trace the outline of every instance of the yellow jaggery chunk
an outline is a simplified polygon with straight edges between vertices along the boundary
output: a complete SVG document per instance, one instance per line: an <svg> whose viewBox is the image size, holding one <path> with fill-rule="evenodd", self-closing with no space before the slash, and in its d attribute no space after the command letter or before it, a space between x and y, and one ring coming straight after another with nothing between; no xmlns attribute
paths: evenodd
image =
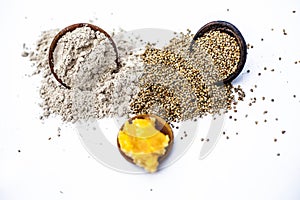
<svg viewBox="0 0 300 200"><path fill-rule="evenodd" d="M131 123L128 121L124 124L123 128L119 131L118 138L121 150L128 156L132 158L134 163L143 168L147 171L152 173L156 171L159 164L158 159L160 156L164 155L166 151L164 148L168 146L169 140L169 136L162 133L155 128L155 118L148 119L134 119Z"/></svg>

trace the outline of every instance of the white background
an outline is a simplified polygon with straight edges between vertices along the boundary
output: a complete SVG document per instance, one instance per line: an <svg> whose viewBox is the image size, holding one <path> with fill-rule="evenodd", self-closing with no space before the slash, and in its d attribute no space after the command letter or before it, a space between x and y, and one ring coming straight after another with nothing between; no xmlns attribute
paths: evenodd
<svg viewBox="0 0 300 200"><path fill-rule="evenodd" d="M250 0L245 2L241 1L163 1L159 0L145 1L67 1L1 0L0 5L0 17L1 35L0 39L1 77L0 82L1 92L0 107L1 111L0 130L0 200L16 200L63 199L67 200L86 199L92 200L101 199L199 199L300 200L300 145L299 118L300 102L299 82L300 64L293 63L300 60L299 48L300 42L300 3L295 0L271 1ZM178 162L156 174L132 175L116 172L100 164L85 151L73 126L61 124L59 120L54 118L42 122L38 119L41 111L38 105L40 100L38 94L39 78L26 76L34 71L27 57L22 59L23 43L32 48L42 31L55 28L61 28L79 22L89 22L89 20L108 31L121 27L126 30L142 28L161 28L184 32L188 27L195 33L201 26L213 20L226 20L237 26L244 36L247 43L253 45L254 49L249 49L245 69L233 85L240 84L247 94L246 101L238 105L238 112L227 114L237 118L236 122L227 118L224 129L226 133L220 140L213 152L204 160L198 160L201 144L201 139L206 133L200 132L189 151ZM248 107L252 96L258 99L255 105ZM61 136L57 137L57 127L62 127ZM248 90L257 86L253 93ZM281 134L281 130L286 130L285 135ZM260 100L265 95L266 101ZM287 35L282 34L285 28ZM251 73L245 73L249 68ZM267 109L267 114L262 114ZM271 103L273 97L275 102Z"/></svg>

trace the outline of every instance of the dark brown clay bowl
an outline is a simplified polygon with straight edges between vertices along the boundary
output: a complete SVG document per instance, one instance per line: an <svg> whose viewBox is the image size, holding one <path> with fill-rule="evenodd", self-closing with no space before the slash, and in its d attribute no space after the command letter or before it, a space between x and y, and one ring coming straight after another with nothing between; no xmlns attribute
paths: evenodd
<svg viewBox="0 0 300 200"><path fill-rule="evenodd" d="M120 64L119 61L117 48L116 45L113 40L109 34L99 27L88 23L78 23L69 26L61 30L54 38L50 46L48 58L51 72L57 81L62 85L68 89L70 89L70 86L66 85L58 76L55 72L54 69L54 59L53 54L58 42L60 38L66 34L68 32L70 32L76 29L76 28L85 27L90 27L92 30L101 32L102 33L109 39L113 47L116 54L116 63L119 67Z"/></svg>
<svg viewBox="0 0 300 200"><path fill-rule="evenodd" d="M191 43L190 50L191 51L192 51L192 47L197 39L201 37L206 33L212 30L214 30L226 33L235 38L239 46L240 50L240 59L236 70L232 73L226 78L218 83L216 84L224 84L231 83L241 72L242 71L246 61L247 53L247 48L246 43L242 35L238 29L232 24L228 22L224 21L213 21L209 23L208 23L198 30L198 31L195 35Z"/></svg>
<svg viewBox="0 0 300 200"><path fill-rule="evenodd" d="M131 121L135 119L149 119L149 117L154 117L156 120L155 128L161 132L162 133L169 136L169 143L167 147L166 146L166 151L164 155L161 156L158 160L159 163L165 159L168 155L171 150L173 145L174 137L173 132L169 124L165 122L162 118L155 115L148 115L144 114L142 115L138 115L133 117L128 120ZM125 154L121 149L120 144L118 138L117 141L118 148L122 156L128 161L134 164L133 159ZM120 129L121 129L124 127L122 126Z"/></svg>

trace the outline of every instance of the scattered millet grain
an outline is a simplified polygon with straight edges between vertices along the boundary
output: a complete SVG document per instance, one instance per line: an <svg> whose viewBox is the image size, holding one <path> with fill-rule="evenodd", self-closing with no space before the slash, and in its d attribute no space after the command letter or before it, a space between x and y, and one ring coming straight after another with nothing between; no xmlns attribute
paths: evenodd
<svg viewBox="0 0 300 200"><path fill-rule="evenodd" d="M185 34L181 33L179 36L172 39L169 44L162 49L157 49L149 45L141 56L145 64L145 69L146 73L142 76L139 82L140 91L136 97L131 103L131 108L134 114L149 113L153 113L163 117L168 121L180 121L204 116L208 114L219 114L232 108L232 104L237 101L234 94L236 94L239 100L243 100L245 95L240 86L233 88L231 84L223 85L220 86L213 84L220 80L220 74L224 76L224 68L221 69L214 64L221 62L217 56L213 61L209 53L216 50L207 47L207 52L202 50L203 46L207 45L208 40L207 36L196 41L192 53L190 53L189 48L193 36L189 33ZM214 37L220 33L211 33ZM211 41L213 46L215 41ZM223 38L225 41L230 40Z"/></svg>
<svg viewBox="0 0 300 200"><path fill-rule="evenodd" d="M247 45L247 49L254 48L254 46L248 43Z"/></svg>
<svg viewBox="0 0 300 200"><path fill-rule="evenodd" d="M25 57L29 56L29 53L25 51L23 51L21 55L23 57Z"/></svg>
<svg viewBox="0 0 300 200"><path fill-rule="evenodd" d="M283 34L286 35L287 35L287 33L285 29L283 29Z"/></svg>

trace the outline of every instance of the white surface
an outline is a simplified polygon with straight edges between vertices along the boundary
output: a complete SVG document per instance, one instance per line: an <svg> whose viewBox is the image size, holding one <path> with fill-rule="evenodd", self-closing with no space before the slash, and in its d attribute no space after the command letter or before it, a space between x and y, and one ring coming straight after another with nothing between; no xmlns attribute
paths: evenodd
<svg viewBox="0 0 300 200"><path fill-rule="evenodd" d="M296 200L300 199L300 139L298 113L300 109L300 102L299 82L300 64L295 65L294 61L300 60L299 49L300 40L299 36L300 4L296 0L276 1L264 1L254 0L245 2L239 1L184 1L180 2L164 1L79 1L25 1L5 0L0 2L1 45L0 49L1 65L1 98L0 107L1 111L0 132L0 200L77 199L161 199L165 198L176 199L203 199ZM225 121L225 130L230 139L222 136L214 151L205 160L198 160L201 144L200 138L206 135L200 132L193 145L183 158L167 169L152 175L131 175L119 173L103 166L89 156L81 144L78 136L71 125L61 125L58 119L49 119L43 124L38 119L40 110L37 104L39 102L38 89L39 78L25 76L33 71L27 58L20 57L23 43L31 46L42 31L54 28L61 28L77 22L87 22L94 19L96 24L106 30L122 28L126 30L141 28L162 28L177 31L183 31L188 28L195 32L206 23L213 20L226 20L237 26L244 36L247 43L251 43L255 48L248 50L248 59L244 70L235 84L240 84L247 93L246 101L238 106L238 113L233 115L238 121L229 120ZM249 98L266 96L266 101L259 100L254 106L248 107ZM57 126L62 127L61 137L57 137ZM252 95L249 91L256 83L258 87ZM284 36L281 29L286 29L288 35ZM285 135L280 134L282 129L287 131ZM270 111L267 115L263 115L264 110ZM275 103L270 103L271 98L275 99ZM244 118L245 113L249 114L249 118ZM245 73L247 69L251 70L250 74ZM262 69L268 67L268 73ZM269 72L273 67L276 72ZM283 57L280 62L277 57ZM260 71L263 76L257 76ZM263 124L265 118L269 121ZM237 137L234 132L240 132ZM274 138L279 139L275 144ZM277 116L279 121L274 121ZM257 119L259 124L255 125ZM294 93L297 97L293 98Z"/></svg>

